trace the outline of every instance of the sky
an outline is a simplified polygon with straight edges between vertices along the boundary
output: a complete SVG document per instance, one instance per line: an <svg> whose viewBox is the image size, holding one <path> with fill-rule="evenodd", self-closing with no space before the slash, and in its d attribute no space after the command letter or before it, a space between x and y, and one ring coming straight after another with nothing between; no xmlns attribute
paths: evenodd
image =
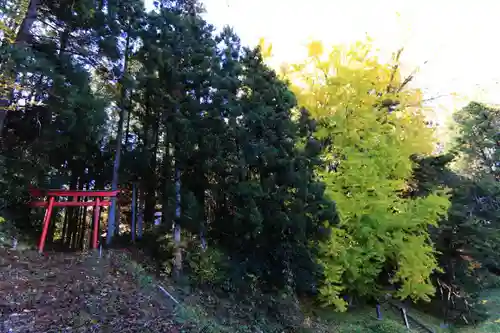
<svg viewBox="0 0 500 333"><path fill-rule="evenodd" d="M430 103L437 113L437 121L444 123L452 111L472 99L491 104L500 104L500 49L498 41L499 29L495 23L500 12L500 1L494 0L376 0L307 0L204 0L206 20L219 28L229 24L246 45L256 45L261 37L273 44L273 55L276 63L298 61L306 55L306 44L312 40L319 40L327 44L346 44L364 39L367 34L373 39L376 47L380 48L382 59L403 46L402 62L404 74L420 66L414 85L423 89L426 98L444 95ZM455 92L460 98L449 95ZM147 7L151 0L145 0Z"/></svg>

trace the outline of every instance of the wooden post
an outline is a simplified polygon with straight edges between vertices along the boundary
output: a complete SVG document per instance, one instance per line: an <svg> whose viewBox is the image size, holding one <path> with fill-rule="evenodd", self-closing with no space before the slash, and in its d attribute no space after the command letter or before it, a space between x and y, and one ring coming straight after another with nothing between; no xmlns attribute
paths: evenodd
<svg viewBox="0 0 500 333"><path fill-rule="evenodd" d="M42 234L39 243L39 253L42 254L43 252L44 247L47 235L51 215L55 197L54 198L53 196L49 198L49 203L44 217Z"/></svg>
<svg viewBox="0 0 500 333"><path fill-rule="evenodd" d="M376 308L377 320L382 320L382 315L381 308L380 304L376 304Z"/></svg>
<svg viewBox="0 0 500 333"><path fill-rule="evenodd" d="M411 329L410 328L407 316L406 309L403 307L401 307L401 310L404 322L407 329Z"/></svg>
<svg viewBox="0 0 500 333"><path fill-rule="evenodd" d="M139 192L137 195L137 238L140 239L142 238L143 230L144 206L141 201L141 195L139 195L143 192Z"/></svg>
<svg viewBox="0 0 500 333"><path fill-rule="evenodd" d="M135 242L136 236L136 183L133 183L132 199L131 208L131 215L132 213L131 222L131 232L132 242Z"/></svg>
<svg viewBox="0 0 500 333"><path fill-rule="evenodd" d="M98 196L95 200L94 213L94 218L93 241L93 249L97 249L98 247L98 238L99 224L100 204L100 199Z"/></svg>
<svg viewBox="0 0 500 333"><path fill-rule="evenodd" d="M121 209L120 208L120 203L117 197L116 199L115 212L115 230L113 236L119 236L120 234L120 225L121 221L120 216ZM110 210L112 206L111 204L110 208Z"/></svg>

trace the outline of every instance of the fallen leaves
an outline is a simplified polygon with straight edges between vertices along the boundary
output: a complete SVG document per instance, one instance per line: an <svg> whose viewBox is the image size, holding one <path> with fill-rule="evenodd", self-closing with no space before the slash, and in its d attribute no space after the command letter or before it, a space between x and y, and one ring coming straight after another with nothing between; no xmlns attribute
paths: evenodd
<svg viewBox="0 0 500 333"><path fill-rule="evenodd" d="M97 259L95 253L80 254L52 253L45 257L33 252L22 252L0 249L0 332L34 332L38 333L63 332L177 332L173 324L171 307L162 295L153 288L142 287L133 274L128 272L122 261L110 255L106 258Z"/></svg>

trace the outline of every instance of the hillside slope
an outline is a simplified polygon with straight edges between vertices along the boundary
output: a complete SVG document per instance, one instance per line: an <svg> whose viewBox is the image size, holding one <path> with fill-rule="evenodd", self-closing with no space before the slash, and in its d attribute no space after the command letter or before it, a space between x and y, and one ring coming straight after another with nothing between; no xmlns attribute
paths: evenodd
<svg viewBox="0 0 500 333"><path fill-rule="evenodd" d="M282 305L276 304L274 312L269 312L269 305L250 298L245 300L232 295L224 295L213 290L191 288L187 293L167 280L161 282L148 274L145 268L136 262L141 262L146 268L149 260L136 251L129 253L119 250L106 251L101 258L95 253L52 253L42 256L33 251L13 251L0 248L0 333L104 332L177 333L184 332L235 333L280 333L284 332L307 333L351 333L355 332L378 333L388 332L397 333L407 332L397 314L391 316L391 310L384 311L384 321L376 321L374 309L366 308L343 314L337 314L328 309L319 309L303 303L302 310L293 310L293 304L286 300ZM165 288L181 302L178 307L159 286L164 283Z"/></svg>
<svg viewBox="0 0 500 333"><path fill-rule="evenodd" d="M73 254L51 253L43 257L32 251L20 252L0 249L0 332L145 332L179 332L173 323L171 306L165 296L136 276L118 252L109 252L102 258L98 258L97 253L83 254Z"/></svg>

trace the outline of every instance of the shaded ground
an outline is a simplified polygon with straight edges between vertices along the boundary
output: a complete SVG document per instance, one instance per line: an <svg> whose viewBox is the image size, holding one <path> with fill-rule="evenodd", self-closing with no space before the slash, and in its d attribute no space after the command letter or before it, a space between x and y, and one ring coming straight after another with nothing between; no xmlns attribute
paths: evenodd
<svg viewBox="0 0 500 333"><path fill-rule="evenodd" d="M127 266L127 260L118 252L108 252L104 258L99 259L96 254L73 254L51 253L43 257L32 251L18 252L0 248L0 332L34 332L38 333L59 332L179 332L173 321L172 308L165 296L157 291L151 283L146 283Z"/></svg>
<svg viewBox="0 0 500 333"><path fill-rule="evenodd" d="M482 323L476 327L464 329L462 333L500 333L500 289L496 289L490 290L481 294L482 302L486 305L488 313L490 317L486 322Z"/></svg>
<svg viewBox="0 0 500 333"><path fill-rule="evenodd" d="M320 309L305 301L295 310L294 301L271 296L251 299L222 294L214 290L177 286L160 276L154 279L154 264L139 251L125 252L118 250L107 251L102 259L95 253L78 254L64 253L50 253L43 257L32 251L11 251L0 248L0 333L97 332L154 332L169 333L192 332L219 333L291 332L312 333L351 333L355 332L372 333L404 333L409 331L403 326L400 314L388 308L383 309L383 321L377 321L374 308L363 308L340 314L334 312L330 309ZM494 314L500 313L500 294L493 293L484 299L491 305L492 320L479 327L461 330L465 333L474 332L499 333L500 321ZM165 288L181 303L174 308L174 303L158 287L158 282L163 280ZM421 318L412 310L413 315L437 332L447 332L436 328L438 324ZM413 325L412 330L424 332Z"/></svg>

